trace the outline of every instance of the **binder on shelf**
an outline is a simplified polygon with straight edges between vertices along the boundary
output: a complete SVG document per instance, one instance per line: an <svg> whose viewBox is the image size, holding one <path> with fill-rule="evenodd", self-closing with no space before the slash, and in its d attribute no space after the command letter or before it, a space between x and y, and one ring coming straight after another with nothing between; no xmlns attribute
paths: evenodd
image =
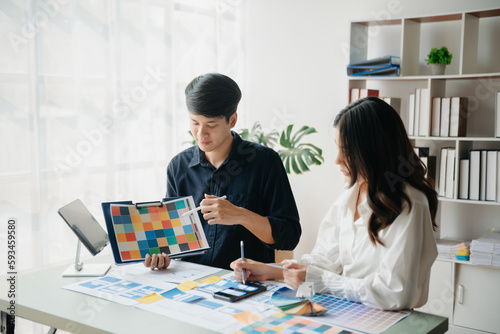
<svg viewBox="0 0 500 334"><path fill-rule="evenodd" d="M348 76L363 76L368 75L371 73L376 73L377 71L384 70L388 68L391 68L391 66L383 65L358 65L360 66L352 65L348 65L347 68L347 72Z"/></svg>
<svg viewBox="0 0 500 334"><path fill-rule="evenodd" d="M354 63L349 64L348 67L353 66L383 66L381 65L390 66L400 66L401 62L400 57L396 56L388 55L380 57L379 57L366 60Z"/></svg>
<svg viewBox="0 0 500 334"><path fill-rule="evenodd" d="M450 112L449 136L454 137L465 137L466 133L468 108L468 98L464 97L451 97Z"/></svg>
<svg viewBox="0 0 500 334"><path fill-rule="evenodd" d="M481 150L481 159L480 180L480 189L479 200L486 200L486 180L487 160L487 151L485 150Z"/></svg>
<svg viewBox="0 0 500 334"><path fill-rule="evenodd" d="M202 254L210 247L207 241L198 213L182 216L186 212L195 208L193 197L166 198L157 202L134 203L130 201L106 202L101 204L104 216L115 263L121 264L144 261L146 254L165 253L171 258L177 258Z"/></svg>
<svg viewBox="0 0 500 334"><path fill-rule="evenodd" d="M429 88L421 88L420 93L420 102L419 107L420 105L419 118L419 133L418 131L419 136L430 136L430 116L429 93Z"/></svg>
<svg viewBox="0 0 500 334"><path fill-rule="evenodd" d="M379 90L362 88L351 88L350 93L350 103L354 102L359 99L370 96L377 97L379 96Z"/></svg>
<svg viewBox="0 0 500 334"><path fill-rule="evenodd" d="M454 193L455 171L455 153L456 153L454 148L449 148L447 153L446 174L445 196L447 198L454 198Z"/></svg>
<svg viewBox="0 0 500 334"><path fill-rule="evenodd" d="M374 67L370 69L354 68L348 68L348 75L351 76L399 76L400 74L400 70L399 66L381 66L379 67Z"/></svg>
<svg viewBox="0 0 500 334"><path fill-rule="evenodd" d="M496 120L495 135L496 137L500 137L500 91L497 91L495 95L496 96L495 107L495 116Z"/></svg>
<svg viewBox="0 0 500 334"><path fill-rule="evenodd" d="M469 159L463 159L461 160L460 161L460 167L459 188L459 199L469 199L469 163L470 163Z"/></svg>
<svg viewBox="0 0 500 334"><path fill-rule="evenodd" d="M352 76L399 76L400 62L400 58L395 56L384 56L363 61L349 64L347 67L347 75Z"/></svg>
<svg viewBox="0 0 500 334"><path fill-rule="evenodd" d="M441 106L441 97L435 97L432 99L431 124L431 136L440 136L440 128Z"/></svg>
<svg viewBox="0 0 500 334"><path fill-rule="evenodd" d="M497 152L497 171L496 182L497 180L496 189L496 201L499 202L500 202L500 165L500 152Z"/></svg>
<svg viewBox="0 0 500 334"><path fill-rule="evenodd" d="M401 104L401 98L393 97L383 97L382 99L387 103L399 114L400 114Z"/></svg>
<svg viewBox="0 0 500 334"><path fill-rule="evenodd" d="M445 196L446 174L447 162L447 158L448 148L442 148L440 154L440 160L439 179L438 194L441 198Z"/></svg>
<svg viewBox="0 0 500 334"><path fill-rule="evenodd" d="M414 147L414 150L415 154L419 157L428 157L429 155L429 147Z"/></svg>
<svg viewBox="0 0 500 334"><path fill-rule="evenodd" d="M420 117L420 108L421 96L421 90L422 89L419 88L415 89L415 100L414 129L414 135L417 136L419 135Z"/></svg>
<svg viewBox="0 0 500 334"><path fill-rule="evenodd" d="M371 89L360 89L360 93L359 97L360 99L362 98L371 96L372 97L378 97L379 95L379 90Z"/></svg>
<svg viewBox="0 0 500 334"><path fill-rule="evenodd" d="M477 150L470 151L469 184L469 200L479 200L480 186L481 161L481 151Z"/></svg>
<svg viewBox="0 0 500 334"><path fill-rule="evenodd" d="M434 156L422 156L424 157L419 157L426 168L425 178L430 182L433 189L435 188L436 168L436 157Z"/></svg>
<svg viewBox="0 0 500 334"><path fill-rule="evenodd" d="M440 128L440 136L443 137L449 137L450 119L451 97L443 97L441 100L441 107Z"/></svg>
<svg viewBox="0 0 500 334"><path fill-rule="evenodd" d="M487 156L486 179L486 201L496 201L497 193L496 195L497 189L497 176L498 162L497 158L498 152L496 151L487 151Z"/></svg>
<svg viewBox="0 0 500 334"><path fill-rule="evenodd" d="M347 75L350 76L356 76L363 75L363 73L367 72L373 69L380 68L384 68L388 65L348 65L347 68Z"/></svg>
<svg viewBox="0 0 500 334"><path fill-rule="evenodd" d="M408 127L407 131L410 136L414 135L414 129L415 109L415 95L414 93L410 93L408 97L408 118L407 127Z"/></svg>
<svg viewBox="0 0 500 334"><path fill-rule="evenodd" d="M360 93L360 88L351 88L350 91L350 99L349 103L351 103L359 99Z"/></svg>

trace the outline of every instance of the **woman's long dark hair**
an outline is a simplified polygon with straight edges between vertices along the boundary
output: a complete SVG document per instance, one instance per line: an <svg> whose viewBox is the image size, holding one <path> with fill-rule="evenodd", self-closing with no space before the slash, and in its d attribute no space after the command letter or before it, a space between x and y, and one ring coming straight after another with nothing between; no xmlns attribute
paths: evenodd
<svg viewBox="0 0 500 334"><path fill-rule="evenodd" d="M435 219L438 205L437 194L431 184L424 176L426 171L425 167L414 151L401 119L395 110L387 103L377 97L367 97L354 102L341 111L335 118L334 125L339 132L339 148L343 155L351 177L350 186L354 185L359 175L363 177L368 185L368 203L373 212L368 225L370 240L374 243L384 244L379 238L379 232L392 224L403 209L403 201L407 203L410 211L412 207L411 200L403 190L406 183L424 192L428 200L433 225L436 229Z"/></svg>

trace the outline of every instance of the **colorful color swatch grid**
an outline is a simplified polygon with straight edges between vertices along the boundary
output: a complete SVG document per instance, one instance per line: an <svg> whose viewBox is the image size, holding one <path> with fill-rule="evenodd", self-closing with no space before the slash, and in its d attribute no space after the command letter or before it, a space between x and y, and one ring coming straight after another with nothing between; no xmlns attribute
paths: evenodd
<svg viewBox="0 0 500 334"><path fill-rule="evenodd" d="M409 312L401 311L386 311L372 308L357 302L350 301L326 294L317 294L313 296L312 301L328 309L327 313L322 318L322 322L334 325L338 325L368 333L379 333L384 331L397 322L409 315Z"/></svg>
<svg viewBox="0 0 500 334"><path fill-rule="evenodd" d="M315 309L317 315L322 314L316 319L323 323L334 326L338 326L368 333L378 333L382 332L409 314L408 312L404 312L386 311L372 308L357 302L350 301L328 294L315 294L311 301L320 306ZM305 300L296 297L296 291L287 287L283 287L273 293L270 301L273 305L282 309L284 313L302 315L296 310L303 311L300 307ZM325 309L320 310L321 306Z"/></svg>
<svg viewBox="0 0 500 334"><path fill-rule="evenodd" d="M332 326L313 321L300 317L296 317L282 313L278 313L271 316L258 320L236 332L240 334L245 333L259 334L266 333L304 333L345 334L351 334L351 332Z"/></svg>
<svg viewBox="0 0 500 334"><path fill-rule="evenodd" d="M181 217L181 215L192 208L192 197L187 197L168 202L164 202L162 206L156 205L137 207L135 205L111 204L111 215L119 253L122 261L134 261L144 259L146 254L165 253L171 255L186 253L209 248L205 236L198 214L192 214Z"/></svg>

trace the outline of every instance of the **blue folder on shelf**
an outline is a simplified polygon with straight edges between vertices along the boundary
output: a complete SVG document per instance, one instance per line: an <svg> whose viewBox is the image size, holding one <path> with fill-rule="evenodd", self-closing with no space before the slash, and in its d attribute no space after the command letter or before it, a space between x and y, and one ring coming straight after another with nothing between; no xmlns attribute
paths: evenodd
<svg viewBox="0 0 500 334"><path fill-rule="evenodd" d="M348 73L348 75L353 76L399 76L400 74L400 67L398 66L379 66L375 67L365 68L360 68L354 69L354 71L349 71L349 70L353 70L348 68Z"/></svg>
<svg viewBox="0 0 500 334"><path fill-rule="evenodd" d="M399 76L400 68L400 57L394 56L385 56L366 60L360 62L352 63L347 66L347 74L350 76Z"/></svg>
<svg viewBox="0 0 500 334"><path fill-rule="evenodd" d="M354 63L349 64L348 66L363 66L361 65L370 66L400 66L401 61L400 58L401 57L388 55L382 57L374 58Z"/></svg>

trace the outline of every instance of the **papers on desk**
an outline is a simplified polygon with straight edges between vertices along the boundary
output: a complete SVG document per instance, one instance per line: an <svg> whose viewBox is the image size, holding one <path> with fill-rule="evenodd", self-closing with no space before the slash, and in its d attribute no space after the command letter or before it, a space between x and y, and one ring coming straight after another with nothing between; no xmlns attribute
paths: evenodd
<svg viewBox="0 0 500 334"><path fill-rule="evenodd" d="M101 298L128 306L134 307L196 325L207 329L224 333L246 333L251 331L251 327L260 322L261 326L272 325L271 321L276 321L287 328L304 324L314 325L312 320L319 325L317 332L339 333L346 328L357 332L376 333L381 331L407 316L409 312L395 312L376 310L358 303L351 302L329 295L314 295L311 301L329 309L325 315L316 317L300 317L278 313L279 309L275 308L271 302L272 294L287 286L282 282L265 282L268 291L234 303L212 298L212 293L232 286L237 287L240 283L231 278L231 273L219 277L209 275L220 272L220 268L214 268L186 262L173 261L172 267L164 271L152 271L141 264L114 267L107 276L82 281L68 285L62 288ZM352 316L347 311L355 308L358 316ZM366 327L367 322L373 325L376 320L379 327ZM182 284L177 284L179 280L183 280ZM381 326L380 319L384 320Z"/></svg>
<svg viewBox="0 0 500 334"><path fill-rule="evenodd" d="M131 268L134 274L130 275L127 270L118 269L104 277L94 278L66 286L63 288L101 298L128 306L134 307L189 323L196 319L195 324L210 330L227 333L232 333L243 326L235 319L236 315L246 312L254 313L259 317L265 317L276 312L268 302L273 291L285 284L268 284L268 291L236 303L232 303L221 300L216 300L212 297L212 293L233 286L237 287L240 283L230 278L217 279L210 277L192 285L183 283L179 285L165 282L157 277L151 279L147 274L142 277L136 273L140 268ZM188 286L187 290L180 286ZM221 269L212 268L217 272Z"/></svg>
<svg viewBox="0 0 500 334"><path fill-rule="evenodd" d="M212 275L220 271L220 268L211 267L185 261L172 260L168 268L164 270L152 270L146 267L141 263L127 265L114 267L113 271L129 277L133 277L137 279L146 279L157 280L162 282L181 283L187 280L196 280L206 276Z"/></svg>

